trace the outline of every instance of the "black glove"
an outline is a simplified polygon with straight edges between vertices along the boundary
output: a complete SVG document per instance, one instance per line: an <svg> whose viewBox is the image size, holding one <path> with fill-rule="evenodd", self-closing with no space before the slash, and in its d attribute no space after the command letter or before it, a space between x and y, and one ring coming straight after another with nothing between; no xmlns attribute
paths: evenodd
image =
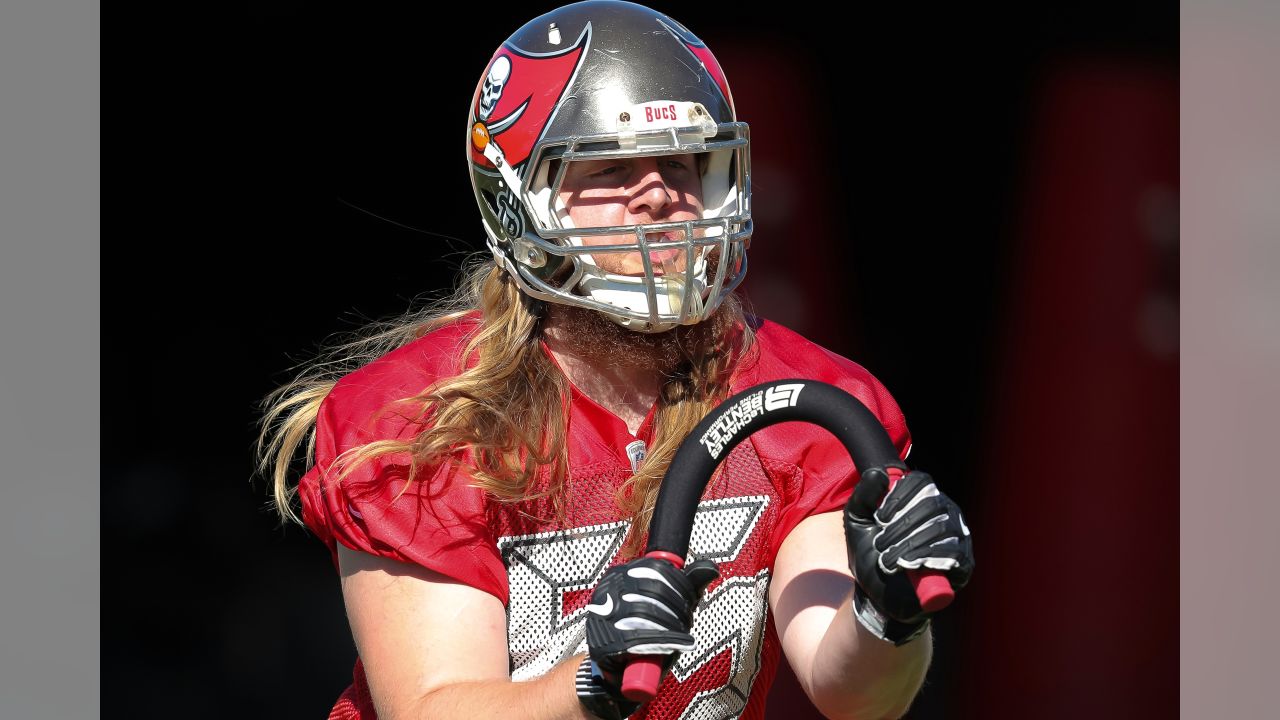
<svg viewBox="0 0 1280 720"><path fill-rule="evenodd" d="M602 689L613 701L619 718L633 713L638 704L623 698L620 688L623 674L631 655L664 655L664 675L679 653L693 650L695 640L690 633L694 611L706 587L720 575L710 560L696 560L681 570L665 560L640 558L607 571L595 590L587 608L586 633L590 657L579 670L578 695L588 710L600 717L612 720L610 709L594 706L600 693L590 693L591 688ZM590 678L590 687L584 687L584 678Z"/></svg>
<svg viewBox="0 0 1280 720"><path fill-rule="evenodd" d="M969 581L974 565L971 537L958 505L938 490L929 474L917 471L907 472L885 496L890 479L883 468L869 468L862 476L845 508L844 521L851 570L857 581L854 600L855 613L862 624L882 639L901 645L923 633L930 617L921 607L905 569L928 569L941 571L958 592Z"/></svg>

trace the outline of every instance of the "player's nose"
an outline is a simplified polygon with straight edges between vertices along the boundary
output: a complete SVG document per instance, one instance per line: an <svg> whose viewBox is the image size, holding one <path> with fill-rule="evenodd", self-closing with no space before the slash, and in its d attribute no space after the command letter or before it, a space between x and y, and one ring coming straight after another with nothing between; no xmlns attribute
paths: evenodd
<svg viewBox="0 0 1280 720"><path fill-rule="evenodd" d="M660 159L656 157L643 157L634 159L633 176L636 180L631 193L630 210L634 215L646 210L651 213L657 213L673 201L672 192L660 170Z"/></svg>

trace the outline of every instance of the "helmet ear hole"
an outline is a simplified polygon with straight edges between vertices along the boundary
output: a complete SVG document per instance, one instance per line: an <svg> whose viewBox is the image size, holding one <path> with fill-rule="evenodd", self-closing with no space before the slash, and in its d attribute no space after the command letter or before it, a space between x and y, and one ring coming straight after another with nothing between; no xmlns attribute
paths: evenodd
<svg viewBox="0 0 1280 720"><path fill-rule="evenodd" d="M567 256L563 256L560 260L559 266L547 277L547 283L566 291L570 291L573 289L566 286L566 282L573 274L573 260Z"/></svg>
<svg viewBox="0 0 1280 720"><path fill-rule="evenodd" d="M558 196L558 188L549 187L554 183L561 166L564 161L559 158L553 158L546 162L545 176L540 176L539 180L547 186L547 193L556 192L557 196L550 198L551 206L557 209L552 214L557 216L561 214L561 210L562 204Z"/></svg>

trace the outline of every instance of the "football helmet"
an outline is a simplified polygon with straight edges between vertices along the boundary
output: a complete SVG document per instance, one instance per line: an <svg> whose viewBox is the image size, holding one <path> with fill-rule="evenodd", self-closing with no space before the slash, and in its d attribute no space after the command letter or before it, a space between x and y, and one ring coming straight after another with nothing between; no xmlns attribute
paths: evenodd
<svg viewBox="0 0 1280 720"><path fill-rule="evenodd" d="M720 66L705 44L678 22L651 9L632 3L594 0L560 7L525 24L497 49L476 89L468 118L467 140L470 175L489 246L497 262L534 298L597 310L629 329L654 333L705 319L742 280L747 270L746 251L751 237L749 138L748 124L736 121L732 95ZM639 158L690 153L701 154L696 164L701 177L701 217L630 225L574 227L560 191L571 163L616 158ZM618 274L616 264L600 260L610 254L640 258L643 272ZM677 265L654 260L675 254L683 261ZM612 236L607 240L583 241L594 236Z"/></svg>

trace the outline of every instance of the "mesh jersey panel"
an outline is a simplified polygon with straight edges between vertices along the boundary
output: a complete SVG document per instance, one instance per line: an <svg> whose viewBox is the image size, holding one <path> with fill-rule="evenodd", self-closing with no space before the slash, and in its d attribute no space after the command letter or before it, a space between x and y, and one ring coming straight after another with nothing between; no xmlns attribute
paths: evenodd
<svg viewBox="0 0 1280 720"><path fill-rule="evenodd" d="M763 718L767 691L776 671L781 649L766 602L772 564L784 537L807 516L842 509L857 476L846 451L827 431L802 423L783 423L757 432L729 454L702 497L691 536L690 556L711 558L722 574L709 588L694 615L695 650L681 655L656 697L633 718ZM536 678L567 657L585 652L585 607L593 588L608 567L624 562L620 552L631 526L614 504L614 493L633 473L626 446L636 441L622 421L574 389L569 416L570 472L565 521L559 525L549 497L507 504L494 501L449 503L473 540L465 553L451 540L448 574L506 600L512 679L520 681ZM799 377L834 383L855 395L879 417L904 457L910 441L901 413L887 392L866 370L778 326L765 322L758 330L755 356L739 370L735 391L772 379ZM360 549L412 561L436 556L431 526L405 535L405 523L432 523L434 515L413 513L411 522L382 506L378 510L399 532L400 546L366 540L359 532L382 537L386 529L366 521L344 524L343 543L358 542ZM308 524L333 546L332 513L347 511L321 494L303 493ZM355 683L339 702L343 718L375 718L362 667L357 664ZM397 388L423 386L421 365L403 363L414 380L396 379ZM402 358L418 358L425 353L401 349ZM639 430L640 440L650 441L648 423ZM383 379L397 377L384 363ZM438 496L442 489L434 487L424 494ZM433 333L409 345L431 341Z"/></svg>

